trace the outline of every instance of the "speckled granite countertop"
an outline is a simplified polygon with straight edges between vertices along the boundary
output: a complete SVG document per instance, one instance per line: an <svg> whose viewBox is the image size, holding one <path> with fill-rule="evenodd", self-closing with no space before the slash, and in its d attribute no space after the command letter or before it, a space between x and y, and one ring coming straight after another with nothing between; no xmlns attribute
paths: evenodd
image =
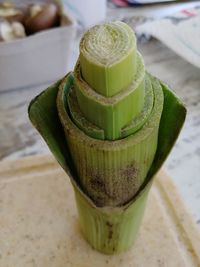
<svg viewBox="0 0 200 267"><path fill-rule="evenodd" d="M196 222L200 225L200 134L200 70L182 59L162 44L156 40L152 40L147 43L137 45L144 58L146 67L150 72L168 83L187 105L188 113L183 130L174 148L165 165L168 172L173 178ZM27 112L28 104L32 98L48 86L46 85L36 87L4 92L0 90L0 160L13 159L28 155L49 153L48 149L36 131L31 125L28 119ZM71 61L72 67L78 51L78 41L81 35L78 34ZM119 18L123 11L118 10L115 17ZM112 11L112 18L114 16Z"/></svg>

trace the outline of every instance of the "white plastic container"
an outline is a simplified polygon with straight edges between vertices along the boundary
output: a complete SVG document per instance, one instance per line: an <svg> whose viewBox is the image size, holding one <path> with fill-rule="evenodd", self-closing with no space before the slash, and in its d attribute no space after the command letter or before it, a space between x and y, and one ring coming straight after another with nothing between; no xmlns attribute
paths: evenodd
<svg viewBox="0 0 200 267"><path fill-rule="evenodd" d="M70 21L65 25L37 33L28 37L10 42L0 42L0 91L18 88L28 87L50 82L58 79L66 74L73 43L76 31L76 22L68 16L63 15L63 21Z"/></svg>
<svg viewBox="0 0 200 267"><path fill-rule="evenodd" d="M90 27L96 24L100 23L105 20L106 14L107 1L105 0L63 0L64 5L67 7L73 17L79 22L86 28Z"/></svg>

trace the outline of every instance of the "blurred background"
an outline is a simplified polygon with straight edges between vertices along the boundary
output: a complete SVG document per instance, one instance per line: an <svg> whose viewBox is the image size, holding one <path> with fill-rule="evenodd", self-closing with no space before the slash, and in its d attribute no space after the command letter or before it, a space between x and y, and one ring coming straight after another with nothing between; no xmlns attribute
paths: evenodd
<svg viewBox="0 0 200 267"><path fill-rule="evenodd" d="M142 53L147 70L167 83L186 104L188 111L185 125L177 142L164 167L173 179L199 227L200 227L200 1L130 0L86 0L82 1L76 0L52 1L23 1L0 1L0 160L15 159L29 155L50 153L44 142L28 120L27 109L30 100L55 81L64 76L68 71L73 70L79 51L79 41L84 31L91 26L104 21L120 20L126 22L135 30L138 40L138 49Z"/></svg>

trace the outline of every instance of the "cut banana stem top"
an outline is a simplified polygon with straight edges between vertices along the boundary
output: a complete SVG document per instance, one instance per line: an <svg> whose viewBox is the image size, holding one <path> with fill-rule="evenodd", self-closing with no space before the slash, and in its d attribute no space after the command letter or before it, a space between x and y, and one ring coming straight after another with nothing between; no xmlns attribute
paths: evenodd
<svg viewBox="0 0 200 267"><path fill-rule="evenodd" d="M80 43L80 64L83 78L93 89L95 91L104 96L112 96L118 93L129 85L132 81L136 72L136 60L137 54L136 43L136 39L134 34L130 27L124 23L117 21L95 26L88 31L83 37Z"/></svg>

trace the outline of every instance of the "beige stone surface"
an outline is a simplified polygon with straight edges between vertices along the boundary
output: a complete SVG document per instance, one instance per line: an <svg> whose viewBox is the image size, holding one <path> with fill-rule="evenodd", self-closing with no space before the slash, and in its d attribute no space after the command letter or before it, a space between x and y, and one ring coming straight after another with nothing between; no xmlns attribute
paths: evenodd
<svg viewBox="0 0 200 267"><path fill-rule="evenodd" d="M97 267L147 267L181 267L200 266L200 235L191 217L186 210L182 201L176 189L171 180L164 172L160 172L156 178L149 197L144 219L136 242L132 248L127 252L112 256L107 256L93 250L90 246L83 238L80 231L72 187L67 176L57 164L51 156L35 156L15 161L5 161L0 164L0 267Z"/></svg>

